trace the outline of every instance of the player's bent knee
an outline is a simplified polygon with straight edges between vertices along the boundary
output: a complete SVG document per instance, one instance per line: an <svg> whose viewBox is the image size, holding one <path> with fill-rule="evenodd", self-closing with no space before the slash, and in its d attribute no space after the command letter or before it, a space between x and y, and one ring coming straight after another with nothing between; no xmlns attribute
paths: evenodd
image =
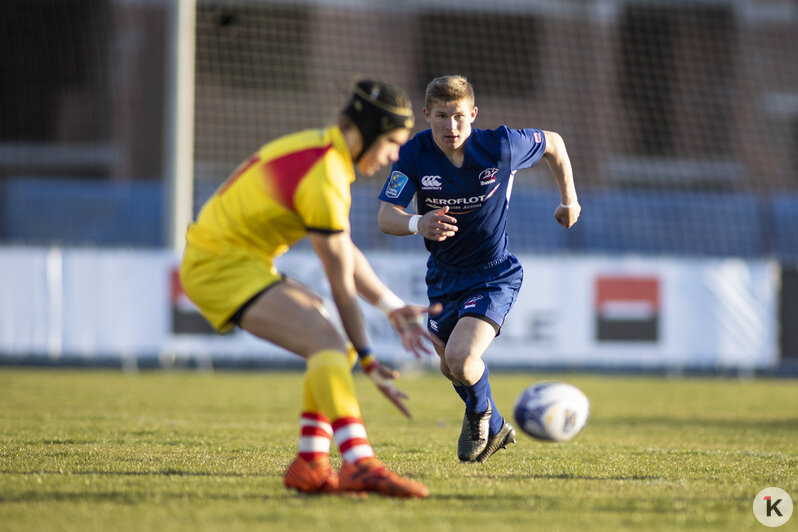
<svg viewBox="0 0 798 532"><path fill-rule="evenodd" d="M462 363L463 361L459 360L457 361L449 362L447 365L447 370L445 374L450 380L462 382L465 376L466 372L466 366Z"/></svg>
<svg viewBox="0 0 798 532"><path fill-rule="evenodd" d="M457 380L452 374L452 373L446 364L443 358L442 357L440 364L440 370L442 375L448 379L454 382L456 380Z"/></svg>
<svg viewBox="0 0 798 532"><path fill-rule="evenodd" d="M447 352L447 361L448 369L452 379L467 384L473 384L478 381L484 371L484 364L479 356L453 356L451 358Z"/></svg>

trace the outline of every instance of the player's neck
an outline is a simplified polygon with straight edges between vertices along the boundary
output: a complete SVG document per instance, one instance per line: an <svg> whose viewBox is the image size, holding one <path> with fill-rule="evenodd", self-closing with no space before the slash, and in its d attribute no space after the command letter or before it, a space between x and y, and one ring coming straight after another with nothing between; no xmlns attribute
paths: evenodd
<svg viewBox="0 0 798 532"><path fill-rule="evenodd" d="M465 144L456 149L445 149L439 146L438 146L454 167L461 168L464 162L465 148Z"/></svg>
<svg viewBox="0 0 798 532"><path fill-rule="evenodd" d="M359 156L363 146L362 136L356 128L352 127L343 128L342 126L341 131L348 148L353 161Z"/></svg>

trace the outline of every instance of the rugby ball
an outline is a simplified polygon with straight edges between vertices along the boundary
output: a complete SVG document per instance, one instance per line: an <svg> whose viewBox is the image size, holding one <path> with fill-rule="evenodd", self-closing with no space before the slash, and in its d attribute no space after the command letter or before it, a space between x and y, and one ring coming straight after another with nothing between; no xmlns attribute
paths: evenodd
<svg viewBox="0 0 798 532"><path fill-rule="evenodd" d="M570 440L580 432L586 424L589 417L590 403L586 395L578 388L570 384L562 382L540 382L527 387L519 396L514 406L514 418L521 430L534 438L546 441L562 442Z"/></svg>

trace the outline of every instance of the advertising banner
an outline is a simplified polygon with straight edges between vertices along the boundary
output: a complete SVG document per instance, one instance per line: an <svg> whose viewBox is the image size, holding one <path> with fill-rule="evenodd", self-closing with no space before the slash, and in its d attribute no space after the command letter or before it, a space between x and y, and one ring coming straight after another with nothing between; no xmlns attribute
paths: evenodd
<svg viewBox="0 0 798 532"><path fill-rule="evenodd" d="M761 260L610 256L520 256L525 275L522 290L499 335L485 355L490 365L520 367L765 368L779 363L777 308L779 269L775 261ZM116 357L126 360L156 356L164 366L189 359L210 366L221 361L257 360L275 363L298 361L295 356L238 330L223 336L213 332L183 292L177 274L178 258L168 251L0 248L0 356L94 357ZM371 253L368 258L378 275L405 301L426 304L425 253ZM326 298L330 316L338 317L319 261L311 251L293 251L277 261L278 268ZM377 356L395 364L413 363L413 357L403 351L398 337L382 314L364 301L362 308Z"/></svg>

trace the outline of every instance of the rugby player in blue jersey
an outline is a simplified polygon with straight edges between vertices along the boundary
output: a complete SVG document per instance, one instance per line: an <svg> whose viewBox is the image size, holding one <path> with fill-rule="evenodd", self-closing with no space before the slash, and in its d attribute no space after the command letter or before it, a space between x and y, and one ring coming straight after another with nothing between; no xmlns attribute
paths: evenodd
<svg viewBox="0 0 798 532"><path fill-rule="evenodd" d="M399 236L421 234L430 253L426 278L430 303L442 302L444 310L428 320L429 330L446 344L437 348L442 374L449 379L465 404L465 413L458 445L458 458L464 462L484 462L498 450L515 441L515 429L499 412L492 397L488 368L481 357L497 335L521 287L523 272L520 263L507 249L507 211L516 170L534 166L542 157L547 162L559 189L561 203L554 211L555 220L567 229L576 222L581 210L574 185L570 161L562 137L557 133L536 129L511 129L505 126L492 130L472 128L478 112L472 86L464 76L454 75L436 78L427 86L423 111L430 128L417 134L401 149L399 158L381 192L378 222L382 232ZM415 195L417 214L405 211Z"/></svg>

